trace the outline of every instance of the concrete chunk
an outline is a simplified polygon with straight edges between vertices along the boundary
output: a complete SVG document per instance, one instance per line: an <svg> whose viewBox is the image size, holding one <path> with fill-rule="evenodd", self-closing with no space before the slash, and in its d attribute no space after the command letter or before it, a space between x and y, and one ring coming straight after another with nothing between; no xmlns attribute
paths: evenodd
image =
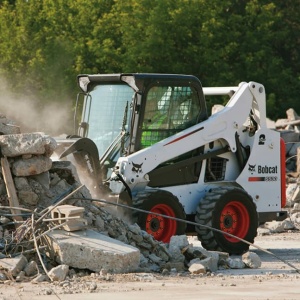
<svg viewBox="0 0 300 300"><path fill-rule="evenodd" d="M71 267L82 269L87 269L98 272L103 268L115 273L120 273L131 272L137 270L140 262L140 253L138 249L91 230L68 232L57 230L55 230L47 234L47 236L51 248L50 252L55 253L57 262L61 264L65 264Z"/></svg>
<svg viewBox="0 0 300 300"><path fill-rule="evenodd" d="M2 135L13 134L17 134L21 133L20 128L20 127L16 125L16 123L12 120L6 118L6 116L0 113L0 134Z"/></svg>
<svg viewBox="0 0 300 300"><path fill-rule="evenodd" d="M10 134L18 134L22 131L20 131L20 127L15 125L7 124L3 123L0 119L0 133L5 135Z"/></svg>
<svg viewBox="0 0 300 300"><path fill-rule="evenodd" d="M285 231L284 224L282 221L272 221L270 222L266 222L264 225L264 227L270 230L272 234L273 233L280 233Z"/></svg>
<svg viewBox="0 0 300 300"><path fill-rule="evenodd" d="M248 251L242 255L242 260L245 264L247 267L255 269L261 267L261 260L259 256L256 253Z"/></svg>
<svg viewBox="0 0 300 300"><path fill-rule="evenodd" d="M16 176L28 176L40 174L50 170L50 169L52 165L52 161L50 158L43 156L36 156L26 160L20 159L16 159L14 163L12 165L12 173Z"/></svg>
<svg viewBox="0 0 300 300"><path fill-rule="evenodd" d="M69 270L69 266L67 265L61 265L51 269L48 274L48 275L52 281L61 281L65 280L66 277Z"/></svg>
<svg viewBox="0 0 300 300"><path fill-rule="evenodd" d="M245 268L245 265L243 261L241 260L243 259L237 258L231 258L229 257L227 261L227 264L229 268L234 269L241 269Z"/></svg>
<svg viewBox="0 0 300 300"><path fill-rule="evenodd" d="M202 259L201 262L202 266L203 265L212 272L216 272L218 270L219 254L216 252L211 252L209 256L205 259Z"/></svg>
<svg viewBox="0 0 300 300"><path fill-rule="evenodd" d="M179 261L183 262L185 259L184 255L182 253L182 249L183 249L189 245L186 235L181 235L179 236L172 236L170 240L169 247L168 249L170 254L171 254L172 260Z"/></svg>
<svg viewBox="0 0 300 300"><path fill-rule="evenodd" d="M40 155L44 154L49 157L50 157L57 145L54 139L41 133L26 133L22 134L12 134L4 135L0 136L0 142L1 150L3 155L9 157L15 157L30 154L36 155Z"/></svg>
<svg viewBox="0 0 300 300"><path fill-rule="evenodd" d="M206 267L201 264L199 259L197 259L197 262L192 263L189 268L189 272L192 274L205 274L206 272Z"/></svg>
<svg viewBox="0 0 300 300"><path fill-rule="evenodd" d="M38 266L36 262L37 261L33 261L29 262L26 266L24 270L26 276L32 276L37 274L39 270L38 271Z"/></svg>
<svg viewBox="0 0 300 300"><path fill-rule="evenodd" d="M21 271L24 269L28 262L25 256L21 255L13 258L4 258L0 260L0 267L6 269L11 272L12 276L16 277L20 272Z"/></svg>

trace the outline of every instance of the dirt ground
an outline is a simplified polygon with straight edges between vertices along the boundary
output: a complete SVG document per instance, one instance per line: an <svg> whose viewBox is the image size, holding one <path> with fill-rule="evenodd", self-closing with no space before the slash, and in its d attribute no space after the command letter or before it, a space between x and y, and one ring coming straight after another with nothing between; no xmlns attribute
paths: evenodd
<svg viewBox="0 0 300 300"><path fill-rule="evenodd" d="M216 300L237 299L241 300L264 299L292 300L300 299L300 231L294 231L266 236L258 236L255 241L255 245L273 253L276 257L252 246L250 250L258 254L262 261L262 266L258 269L232 269L219 271L213 274L201 275L191 275L187 273L172 273L167 276L153 273L146 273L124 274L100 276L99 274L93 274L86 276L80 276L61 282L52 283L46 282L35 284L28 282L16 282L8 281L0 283L0 300L51 299L77 300L82 299L108 299L113 300L158 299L162 300L172 298L172 300L181 299L211 299ZM193 245L199 243L192 238Z"/></svg>

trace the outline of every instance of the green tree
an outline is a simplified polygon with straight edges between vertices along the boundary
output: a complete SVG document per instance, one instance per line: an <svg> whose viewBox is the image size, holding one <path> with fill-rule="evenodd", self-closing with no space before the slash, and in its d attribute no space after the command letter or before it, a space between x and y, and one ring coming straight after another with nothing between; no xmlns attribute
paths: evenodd
<svg viewBox="0 0 300 300"><path fill-rule="evenodd" d="M299 79L299 27L298 8L300 0L207 0L89 0L16 0L14 1L0 1L0 75L5 76L13 89L19 93L36 95L42 103L75 99L76 87L76 75L80 73L151 72L192 74L197 76L205 86L235 85L242 81L258 81L266 86L268 113L272 118L284 117L286 108L293 107L300 112L300 103L298 99L300 86Z"/></svg>

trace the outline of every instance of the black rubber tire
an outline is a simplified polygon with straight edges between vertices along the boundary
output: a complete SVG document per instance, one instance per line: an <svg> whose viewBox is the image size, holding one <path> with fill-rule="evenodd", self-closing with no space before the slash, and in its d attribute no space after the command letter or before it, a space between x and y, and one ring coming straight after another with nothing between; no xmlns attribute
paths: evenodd
<svg viewBox="0 0 300 300"><path fill-rule="evenodd" d="M258 216L255 205L250 195L248 194L242 189L234 187L221 187L209 191L201 201L198 206L195 221L199 224L211 227L231 234L247 241L253 243L257 234L258 220ZM249 244L218 232L206 227L196 226L196 231L203 247L210 251L221 251L233 254L241 254L249 250Z"/></svg>
<svg viewBox="0 0 300 300"><path fill-rule="evenodd" d="M168 191L158 190L152 190L139 193L133 200L133 207L147 211L150 213L145 213L137 211L133 211L133 219L141 228L143 230L152 235L156 240L168 243L173 235L180 235L185 234L186 227L186 223L152 214L150 212L165 215L186 221L186 215L183 207L178 198Z"/></svg>

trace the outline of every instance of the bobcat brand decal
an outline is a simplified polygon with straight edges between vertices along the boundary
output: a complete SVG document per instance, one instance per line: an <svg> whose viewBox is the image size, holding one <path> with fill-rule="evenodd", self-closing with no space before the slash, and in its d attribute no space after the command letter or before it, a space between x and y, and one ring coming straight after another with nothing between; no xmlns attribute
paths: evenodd
<svg viewBox="0 0 300 300"><path fill-rule="evenodd" d="M270 166L272 167L266 166L261 166L259 165L257 169L257 172L260 174L273 174L277 173L277 168L279 167L275 166Z"/></svg>
<svg viewBox="0 0 300 300"><path fill-rule="evenodd" d="M253 175L254 173L263 175L270 174L270 175L274 174L275 176L254 176L248 177L248 181L251 182L270 181L268 182L276 181L278 180L278 176L277 178L276 174L278 174L278 166L256 165L257 164L254 165L248 164L248 171Z"/></svg>
<svg viewBox="0 0 300 300"><path fill-rule="evenodd" d="M141 173L142 171L142 167L143 163L139 164L133 163L132 161L133 168L132 166L132 171L137 173Z"/></svg>
<svg viewBox="0 0 300 300"><path fill-rule="evenodd" d="M256 165L252 165L248 164L248 170L251 172L255 172L255 169Z"/></svg>

